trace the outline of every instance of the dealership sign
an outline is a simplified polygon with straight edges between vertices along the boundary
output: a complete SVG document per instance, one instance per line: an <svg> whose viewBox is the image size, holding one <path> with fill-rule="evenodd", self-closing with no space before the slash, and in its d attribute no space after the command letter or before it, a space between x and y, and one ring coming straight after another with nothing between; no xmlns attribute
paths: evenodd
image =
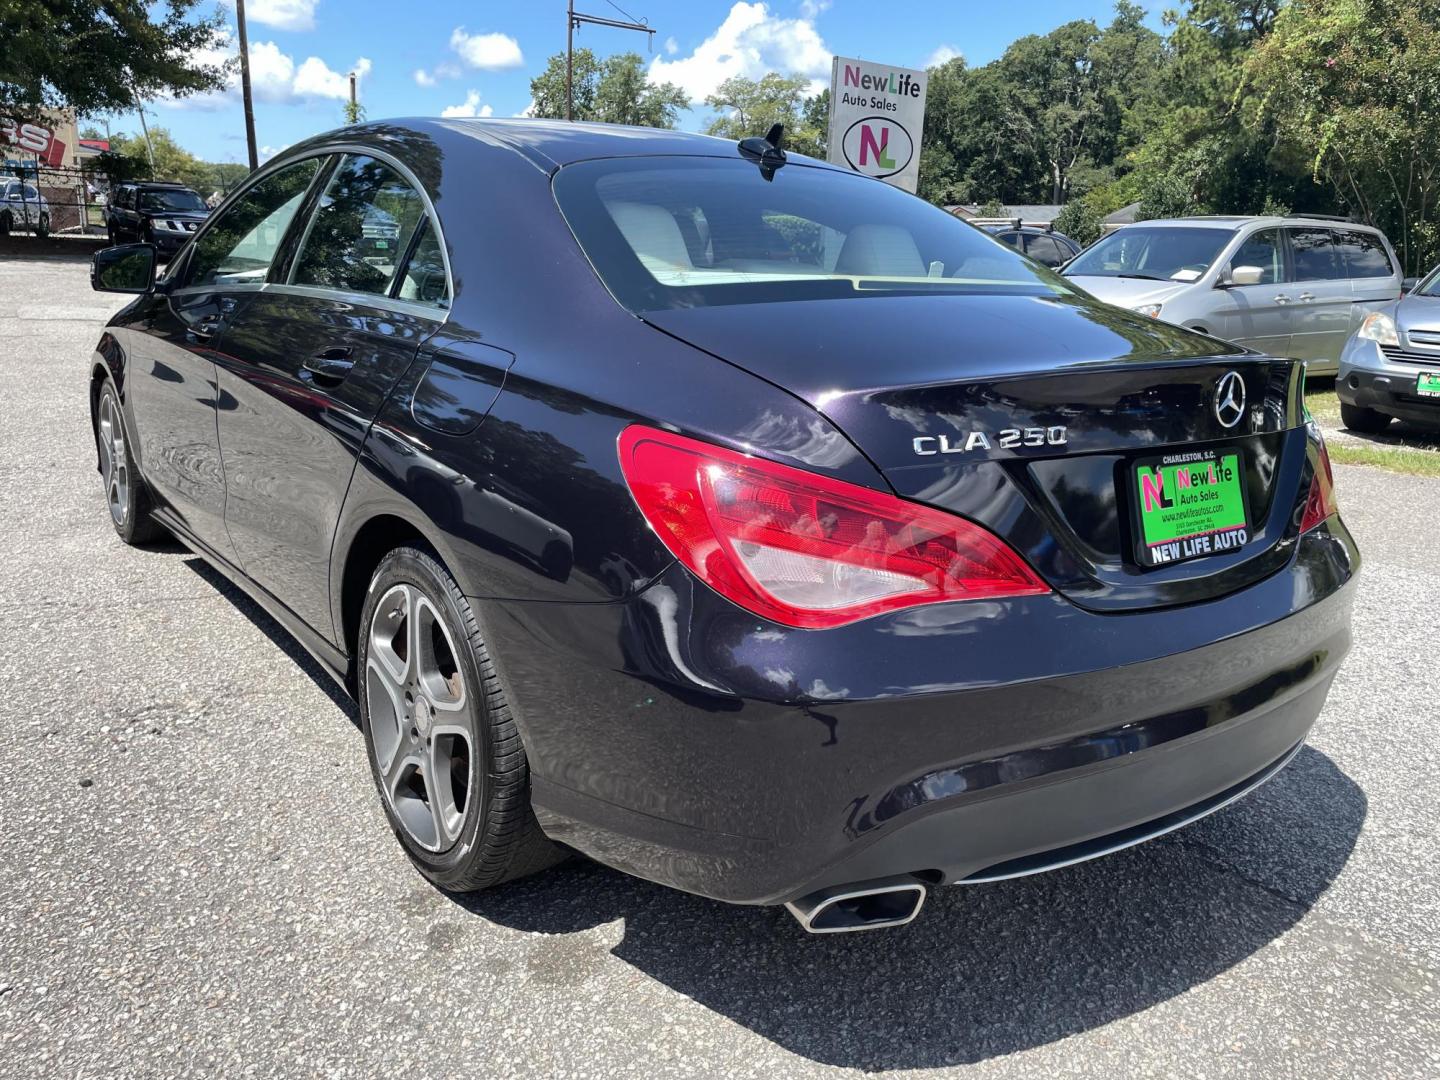
<svg viewBox="0 0 1440 1080"><path fill-rule="evenodd" d="M28 123L21 124L4 117L0 117L0 143L6 143L21 150L34 153L41 163L53 167L63 164L66 147L66 143L58 139L50 128Z"/></svg>
<svg viewBox="0 0 1440 1080"><path fill-rule="evenodd" d="M912 192L916 191L925 103L927 76L923 71L893 67L837 56L832 61L831 109L828 139L828 161L883 180Z"/></svg>

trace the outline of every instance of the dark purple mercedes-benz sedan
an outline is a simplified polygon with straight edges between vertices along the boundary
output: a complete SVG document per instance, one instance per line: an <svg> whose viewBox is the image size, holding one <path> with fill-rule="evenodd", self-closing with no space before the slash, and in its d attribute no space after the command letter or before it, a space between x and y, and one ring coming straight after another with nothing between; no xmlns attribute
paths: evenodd
<svg viewBox="0 0 1440 1080"><path fill-rule="evenodd" d="M731 903L784 904L813 932L896 926L915 917L929 888L1033 874L1138 843L1211 813L1266 781L1298 751L1347 650L1357 549L1337 514L1326 448L1303 408L1302 367L1104 305L980 231L888 185L783 151L783 132L739 143L656 130L552 122L418 119L356 125L292 147L257 172L202 225L157 281L153 247L127 244L96 255L95 287L137 295L108 325L95 353L90 395L109 516L127 543L171 533L257 599L354 695L384 812L419 871L446 890L480 889L546 867L573 849L632 874Z"/></svg>

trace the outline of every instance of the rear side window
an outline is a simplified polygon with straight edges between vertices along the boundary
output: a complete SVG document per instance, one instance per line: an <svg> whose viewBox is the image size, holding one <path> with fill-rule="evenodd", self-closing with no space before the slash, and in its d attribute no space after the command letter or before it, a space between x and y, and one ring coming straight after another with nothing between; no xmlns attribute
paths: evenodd
<svg viewBox="0 0 1440 1080"><path fill-rule="evenodd" d="M1332 230L1320 228L1293 228L1288 231L1294 267L1294 277L1295 281L1345 280L1349 277L1334 241Z"/></svg>
<svg viewBox="0 0 1440 1080"><path fill-rule="evenodd" d="M387 296L420 224L426 219L423 197L397 172L376 159L358 155L347 155L328 183L302 241L291 278L292 284Z"/></svg>
<svg viewBox="0 0 1440 1080"><path fill-rule="evenodd" d="M319 167L319 159L311 158L281 169L262 180L244 193L198 237L190 265L189 285L256 283L263 282L289 226Z"/></svg>
<svg viewBox="0 0 1440 1080"><path fill-rule="evenodd" d="M1069 258L1069 252L1052 238L1047 236L1040 236L1030 235L1025 238L1026 253L1033 259L1047 266L1054 267L1059 265Z"/></svg>
<svg viewBox="0 0 1440 1080"><path fill-rule="evenodd" d="M1254 233L1244 241L1230 261L1229 268L1232 272L1236 267L1260 267L1264 274L1258 284L1271 285L1284 282L1286 278L1282 239L1279 229L1264 229Z"/></svg>
<svg viewBox="0 0 1440 1080"><path fill-rule="evenodd" d="M1357 231L1339 231L1337 235L1337 243L1351 278L1389 277L1393 275L1394 269L1383 244L1376 234Z"/></svg>

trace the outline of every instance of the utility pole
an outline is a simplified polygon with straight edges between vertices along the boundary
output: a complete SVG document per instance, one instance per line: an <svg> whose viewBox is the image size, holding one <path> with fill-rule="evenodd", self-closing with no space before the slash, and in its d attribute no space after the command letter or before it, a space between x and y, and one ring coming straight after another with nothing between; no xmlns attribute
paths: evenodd
<svg viewBox="0 0 1440 1080"><path fill-rule="evenodd" d="M239 43L243 110L245 122L249 167L252 172L258 168L258 159L254 123L248 43L244 0L236 0L236 13Z"/></svg>
<svg viewBox="0 0 1440 1080"><path fill-rule="evenodd" d="M649 34L649 43L653 46L653 37L656 31L648 26L644 20L634 21L624 21L579 13L574 10L574 0L567 0L566 98L566 110L565 117L567 121L573 120L573 33L584 23L621 29L643 32Z"/></svg>
<svg viewBox="0 0 1440 1080"><path fill-rule="evenodd" d="M143 100L139 100L137 109L141 125L152 178L154 178L155 163L152 146L145 117Z"/></svg>

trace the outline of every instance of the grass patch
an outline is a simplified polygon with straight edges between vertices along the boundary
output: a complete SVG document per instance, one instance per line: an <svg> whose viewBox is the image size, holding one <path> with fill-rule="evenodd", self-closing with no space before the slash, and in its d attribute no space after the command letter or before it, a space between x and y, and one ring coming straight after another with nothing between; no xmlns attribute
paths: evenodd
<svg viewBox="0 0 1440 1080"><path fill-rule="evenodd" d="M1333 378L1307 380L1305 396L1305 403L1312 416L1321 421L1339 422L1340 414L1340 402L1335 391Z"/></svg>
<svg viewBox="0 0 1440 1080"><path fill-rule="evenodd" d="M1372 466L1406 474L1440 478L1440 452L1399 446L1375 445L1355 446L1331 440L1326 445L1333 463Z"/></svg>

